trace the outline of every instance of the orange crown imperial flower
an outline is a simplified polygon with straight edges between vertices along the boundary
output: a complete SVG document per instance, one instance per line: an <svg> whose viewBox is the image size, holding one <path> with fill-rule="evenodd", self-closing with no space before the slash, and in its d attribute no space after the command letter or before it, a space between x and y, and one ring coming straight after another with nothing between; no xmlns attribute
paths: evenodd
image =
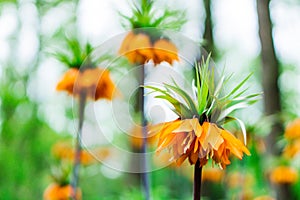
<svg viewBox="0 0 300 200"><path fill-rule="evenodd" d="M152 43L150 37L145 33L138 33L136 34L132 31L127 34L127 35L124 39L119 50L119 54L126 56L130 63L137 64L143 64L151 60L153 61L155 65L160 63L164 61L170 63L168 64L173 64L174 61L179 61L177 47L169 40L165 38L159 39L153 42Z"/></svg>
<svg viewBox="0 0 300 200"><path fill-rule="evenodd" d="M49 185L44 192L43 197L44 200L68 200L72 197L72 193L73 189L72 189L71 185L61 185L54 183L53 183ZM76 194L76 198L77 200L81 200L82 198L82 193L80 188L77 188Z"/></svg>
<svg viewBox="0 0 300 200"><path fill-rule="evenodd" d="M245 127L242 121L229 115L235 110L251 104L257 101L256 97L260 94L254 94L242 97L243 92L237 92L240 88L247 80L251 76L248 76L240 83L226 96L220 97L220 92L223 86L224 80L229 81L225 77L221 77L217 87L214 87L214 76L208 68L209 64L209 56L206 62L203 61L203 66L196 65L196 84L195 95L190 95L184 90L179 87L174 80L174 85L164 84L164 88L159 88L151 86L144 86L160 94L155 97L168 101L173 107L173 111L178 115L179 119L173 121L151 126L149 132L151 134L158 134L158 142L157 153L167 148L171 149L173 154L173 158L179 166L188 158L189 162L193 165L199 160L200 166L204 166L210 158L211 160L223 169L230 163L229 156L233 153L237 158L242 159L244 153L250 155L249 151L241 141L232 134L219 126L232 119L238 121L240 125L245 138L246 138Z"/></svg>
<svg viewBox="0 0 300 200"><path fill-rule="evenodd" d="M167 9L163 10L160 9L159 14L154 8L154 1L141 0L138 6L136 3L132 8L132 16L126 16L121 14L122 18L126 20L124 24L130 24L126 28L132 29L125 37L123 41L119 50L119 54L126 56L129 61L134 64L143 64L151 60L156 64L158 64L164 61L173 64L173 62L179 60L177 47L164 35L162 30L173 30L178 31L186 21L185 12L181 10L171 10Z"/></svg>
<svg viewBox="0 0 300 200"><path fill-rule="evenodd" d="M95 64L91 60L89 56L93 50L91 46L88 42L83 49L81 45L78 40L74 39L66 39L66 46L68 47L68 51L63 53L61 52L54 55L59 59L59 60L70 68L64 75L55 88L59 91L66 91L67 93L76 97L80 96L81 94L85 94L87 98L95 100L102 98L112 100L114 96L114 94L118 94L118 92L112 80L111 80L109 71L105 69L97 68Z"/></svg>
<svg viewBox="0 0 300 200"><path fill-rule="evenodd" d="M174 159L179 166L185 160L188 158L190 164L195 164L199 158L201 166L205 165L209 159L211 159L222 168L226 168L226 165L230 164L229 157L231 153L240 159L242 159L244 153L250 156L250 153L243 143L226 130L219 128L215 123L204 122L202 126L200 124L198 118L193 119L177 120L170 122L159 124L151 128L151 130L158 130L159 138L157 153L168 147L172 149Z"/></svg>
<svg viewBox="0 0 300 200"><path fill-rule="evenodd" d="M43 195L43 199L46 200L56 200L58 199L63 200L67 200L71 198L74 190L73 190L71 185L70 184L71 165L68 165L70 164L63 162L61 162L57 165L51 166L51 176L53 180L44 191ZM80 187L79 189L78 187L76 190L76 199L80 200L82 196Z"/></svg>
<svg viewBox="0 0 300 200"><path fill-rule="evenodd" d="M83 71L73 68L66 72L62 78L57 85L56 89L59 91L66 91L67 93L76 97L84 92L88 98L95 100L102 98L112 100L116 92L116 88L112 80L111 80L109 71L104 69L96 68L90 68L82 70Z"/></svg>
<svg viewBox="0 0 300 200"><path fill-rule="evenodd" d="M296 170L294 168L287 166L279 166L277 167L271 171L270 178L271 182L275 184L292 184L296 182L298 178L298 174Z"/></svg>

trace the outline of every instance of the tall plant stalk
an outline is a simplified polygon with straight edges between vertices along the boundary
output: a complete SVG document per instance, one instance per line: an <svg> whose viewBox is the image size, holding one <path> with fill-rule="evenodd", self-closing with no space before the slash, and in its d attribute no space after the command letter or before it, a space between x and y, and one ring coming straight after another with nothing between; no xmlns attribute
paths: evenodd
<svg viewBox="0 0 300 200"><path fill-rule="evenodd" d="M79 114L78 129L76 137L75 148L75 153L73 169L71 184L72 188L72 195L71 195L73 200L77 200L76 196L79 179L80 162L81 154L81 148L82 150L81 142L82 130L84 119L84 113L86 101L87 94L86 96L86 91L81 91L79 98Z"/></svg>
<svg viewBox="0 0 300 200"><path fill-rule="evenodd" d="M194 176L193 197L194 200L200 200L201 198L201 188L202 170L202 166L200 166L200 161L198 160L195 165L194 170Z"/></svg>
<svg viewBox="0 0 300 200"><path fill-rule="evenodd" d="M148 169L148 164L146 155L147 149L147 121L145 115L145 104L144 87L140 87L139 90L139 99L140 101L139 108L141 115L141 120L142 132L143 140L141 150L141 155L142 153L141 160L141 166L142 172L141 174L142 184L145 194L145 199L148 200L150 199L149 179L149 174L147 173ZM143 65L140 70L140 86L144 85L145 83L145 66Z"/></svg>

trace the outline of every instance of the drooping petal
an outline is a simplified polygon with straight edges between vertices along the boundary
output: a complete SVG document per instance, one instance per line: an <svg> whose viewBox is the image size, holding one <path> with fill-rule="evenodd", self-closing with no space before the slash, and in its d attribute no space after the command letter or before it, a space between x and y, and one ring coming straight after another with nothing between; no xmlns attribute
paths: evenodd
<svg viewBox="0 0 300 200"><path fill-rule="evenodd" d="M125 53L126 55L129 49L129 46L131 42L131 41L135 35L133 32L129 32L125 37L123 40L119 50L119 54L121 54L121 55Z"/></svg>
<svg viewBox="0 0 300 200"><path fill-rule="evenodd" d="M216 150L219 148L219 147L223 142L224 141L222 137L221 136L221 131L215 124L209 123L209 125L207 131L206 136L202 145L203 149L206 150L211 147Z"/></svg>
<svg viewBox="0 0 300 200"><path fill-rule="evenodd" d="M173 131L174 133L179 132L191 132L193 129L192 125L191 127L191 123L190 120L192 119L184 119L186 120L181 120L180 126L174 130Z"/></svg>
<svg viewBox="0 0 300 200"><path fill-rule="evenodd" d="M176 161L177 166L180 166L185 160L188 156L188 154L184 154L180 156Z"/></svg>
<svg viewBox="0 0 300 200"><path fill-rule="evenodd" d="M79 73L79 70L74 68L73 68L69 70L68 70L64 75L57 85L56 88L56 90L61 91L65 91L69 93L69 94L73 94L74 85Z"/></svg>
<svg viewBox="0 0 300 200"><path fill-rule="evenodd" d="M176 46L171 42L165 39L159 39L161 40L157 40L154 44L154 51L157 58L160 62L166 61L167 62L171 64L176 60L177 61L179 60L178 55L178 51Z"/></svg>

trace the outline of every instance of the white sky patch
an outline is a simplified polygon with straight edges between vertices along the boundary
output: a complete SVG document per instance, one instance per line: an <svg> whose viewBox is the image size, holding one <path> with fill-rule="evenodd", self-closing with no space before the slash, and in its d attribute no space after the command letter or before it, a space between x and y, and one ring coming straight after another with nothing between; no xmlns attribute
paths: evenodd
<svg viewBox="0 0 300 200"><path fill-rule="evenodd" d="M1 11L0 20L0 63L1 61L3 62L7 60L9 56L11 50L9 46L8 40L10 35L16 30L17 26L16 9L15 7L11 5L7 5L6 7L5 5Z"/></svg>
<svg viewBox="0 0 300 200"><path fill-rule="evenodd" d="M235 52L243 52L244 56L252 57L257 55L259 48L258 33L257 35L258 27L256 11L256 6L253 0L246 0L242 1L238 0L226 0L228 1L216 0L213 5L213 13L215 24L215 28L214 32L216 40L216 45L223 49L229 49Z"/></svg>
<svg viewBox="0 0 300 200"><path fill-rule="evenodd" d="M272 13L272 17L274 20L274 36L276 51L279 57L284 61L295 63L299 68L300 66L300 10L300 6L293 6L289 5L277 0L271 4Z"/></svg>
<svg viewBox="0 0 300 200"><path fill-rule="evenodd" d="M41 33L45 35L52 35L60 28L61 24L65 23L72 17L73 13L69 12L66 12L66 10L70 10L72 9L71 5L70 5L66 3L66 4L63 5L55 8L53 8L46 13L43 17L41 21L42 22L41 27Z"/></svg>
<svg viewBox="0 0 300 200"><path fill-rule="evenodd" d="M119 11L123 12L124 9L120 10L114 5L116 5L114 1L110 1L88 0L81 1L79 8L79 12L78 23L82 34L86 36L88 40L97 44L101 43L115 35L119 33L124 32L120 22L121 17L116 13ZM119 6L124 5L125 1L118 1ZM123 7L126 8L126 6Z"/></svg>

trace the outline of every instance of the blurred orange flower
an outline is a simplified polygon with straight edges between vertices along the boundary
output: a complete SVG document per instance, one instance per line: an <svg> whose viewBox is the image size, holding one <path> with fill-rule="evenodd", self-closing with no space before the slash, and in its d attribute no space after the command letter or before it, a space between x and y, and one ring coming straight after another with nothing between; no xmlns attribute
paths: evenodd
<svg viewBox="0 0 300 200"><path fill-rule="evenodd" d="M300 138L297 139L288 144L283 151L283 155L288 158L293 158L299 154L300 152Z"/></svg>
<svg viewBox="0 0 300 200"><path fill-rule="evenodd" d="M143 141L142 126L134 126L131 132L130 139L130 143L133 147L137 149L141 149L142 147ZM148 138L147 136L146 140L149 145L154 145L157 141L157 134L153 135L150 135L150 137L147 133Z"/></svg>
<svg viewBox="0 0 300 200"><path fill-rule="evenodd" d="M253 187L254 181L255 181L253 175L254 174L248 173L242 173L238 171L234 171L230 173L229 173L226 178L226 182L228 186L228 187L233 188L238 188L240 187L245 188L249 188Z"/></svg>
<svg viewBox="0 0 300 200"><path fill-rule="evenodd" d="M214 163L218 164L220 168L225 169L226 165L230 164L229 157L232 152L238 159L242 159L243 153L250 155L249 150L244 146L242 142L235 138L232 134L225 130L220 128L215 123L204 122L202 126L200 124L197 118L192 118L194 119L177 120L170 122L158 124L158 125L151 127L149 133L157 133L159 138L157 152L159 152L166 148L171 148L173 153L173 158L179 167L187 158L192 166L194 164L199 160L202 167L207 163L208 159L212 159Z"/></svg>
<svg viewBox="0 0 300 200"><path fill-rule="evenodd" d="M287 166L280 166L278 167L277 167L271 171L270 178L271 182L277 184L291 184L296 182L298 178L298 174L296 170L294 168Z"/></svg>
<svg viewBox="0 0 300 200"><path fill-rule="evenodd" d="M259 196L254 198L254 200L274 200L276 199L272 197L267 195L262 195L264 196Z"/></svg>
<svg viewBox="0 0 300 200"><path fill-rule="evenodd" d="M159 39L156 41L152 42L150 38L147 34L143 33L139 33L135 34L135 33L131 31L125 37L121 45L119 50L119 54L126 56L129 61L134 64L143 64L151 60L156 64L160 64L161 62L165 61L171 64L175 61L179 61L177 47L171 42L167 39Z"/></svg>
<svg viewBox="0 0 300 200"><path fill-rule="evenodd" d="M73 68L66 72L62 78L57 85L56 89L59 91L65 91L69 94L75 96L79 96L82 92L86 93L87 97L94 100L97 100L101 98L111 100L117 92L115 86L110 77L109 71L104 69L96 68L89 68L82 70L83 71Z"/></svg>
<svg viewBox="0 0 300 200"><path fill-rule="evenodd" d="M100 159L104 159L108 157L110 153L109 149L105 148L96 148L90 151L89 153L87 150L82 150L80 156L81 156L80 159L81 164L86 165L92 164L96 162L95 156L96 157ZM52 149L52 153L55 157L63 160L67 160L71 162L73 161L75 156L74 151L74 149L70 143L64 142L59 142L55 144Z"/></svg>
<svg viewBox="0 0 300 200"><path fill-rule="evenodd" d="M300 118L298 119L297 119L288 124L285 130L284 136L288 139L295 139L300 137Z"/></svg>
<svg viewBox="0 0 300 200"><path fill-rule="evenodd" d="M218 168L209 167L205 167L204 169L203 167L202 180L204 181L208 181L216 183L220 183L221 181L224 176L224 171L223 171Z"/></svg>
<svg viewBox="0 0 300 200"><path fill-rule="evenodd" d="M72 193L72 189L71 185L61 185L54 183L53 183L49 185L44 192L43 197L44 200L69 200L71 197ZM76 197L77 200L81 200L82 198L82 193L80 189L78 187Z"/></svg>

